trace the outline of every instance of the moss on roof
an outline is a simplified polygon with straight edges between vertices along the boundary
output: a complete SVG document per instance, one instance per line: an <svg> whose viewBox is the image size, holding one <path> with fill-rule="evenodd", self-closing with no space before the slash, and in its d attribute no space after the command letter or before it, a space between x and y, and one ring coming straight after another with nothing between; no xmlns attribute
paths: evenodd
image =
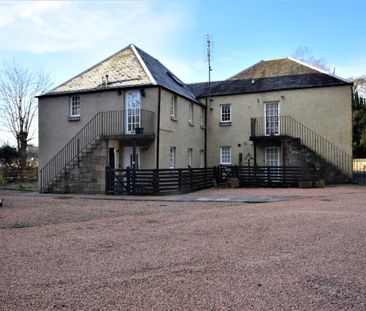
<svg viewBox="0 0 366 311"><path fill-rule="evenodd" d="M256 64L242 71L230 78L230 80L249 79L254 79L270 77L275 77L291 75L309 74L314 73L318 73L320 72L300 63L288 58L282 58L284 59L267 60L265 61L263 60Z"/></svg>

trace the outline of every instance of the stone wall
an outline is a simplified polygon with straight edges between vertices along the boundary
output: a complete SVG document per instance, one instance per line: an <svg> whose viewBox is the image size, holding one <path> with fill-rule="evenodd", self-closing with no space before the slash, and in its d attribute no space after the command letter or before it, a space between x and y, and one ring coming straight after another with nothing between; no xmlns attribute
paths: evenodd
<svg viewBox="0 0 366 311"><path fill-rule="evenodd" d="M73 193L91 193L93 194L105 192L105 169L107 164L108 154L108 142L105 140L96 140L85 150L79 158L79 161L75 161L69 168L64 176L60 177L50 192Z"/></svg>
<svg viewBox="0 0 366 311"><path fill-rule="evenodd" d="M325 180L326 184L332 184L345 183L350 182L350 178L343 173L336 167L329 162L322 158L317 154L313 151L301 143L299 138L287 138L284 142L284 146L286 154L286 165L291 166L303 166L305 161L309 165L310 165L318 169L320 177Z"/></svg>

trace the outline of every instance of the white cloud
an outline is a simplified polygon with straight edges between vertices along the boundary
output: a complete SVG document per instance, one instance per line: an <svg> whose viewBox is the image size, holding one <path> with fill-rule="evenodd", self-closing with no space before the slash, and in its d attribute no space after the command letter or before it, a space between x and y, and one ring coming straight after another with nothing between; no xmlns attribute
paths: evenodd
<svg viewBox="0 0 366 311"><path fill-rule="evenodd" d="M113 45L121 47L127 43L138 41L156 48L164 46L171 40L185 27L188 14L187 8L178 3L174 2L169 5L160 6L158 2L148 1L78 2L74 1L66 2L43 1L41 2L0 2L0 39L3 50L41 53L88 49L96 46L100 47Z"/></svg>

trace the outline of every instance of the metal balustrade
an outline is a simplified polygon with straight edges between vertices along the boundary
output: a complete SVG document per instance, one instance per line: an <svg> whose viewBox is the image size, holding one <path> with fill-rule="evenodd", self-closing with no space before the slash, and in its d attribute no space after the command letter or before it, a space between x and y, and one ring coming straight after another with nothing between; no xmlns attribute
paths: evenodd
<svg viewBox="0 0 366 311"><path fill-rule="evenodd" d="M68 166L73 166L75 160L77 162L82 152L86 150L99 136L118 135L142 135L140 134L151 135L154 133L154 112L141 109L134 109L134 111L127 110L107 111L97 113L45 166L40 169L39 183L40 181L40 191L43 192L47 190L48 186L63 174L66 174Z"/></svg>
<svg viewBox="0 0 366 311"><path fill-rule="evenodd" d="M348 176L352 176L352 156L341 149L308 127L304 125L290 116L276 116L272 117L263 117L251 118L251 138L257 137L270 136L287 136L295 138L299 138L301 143L319 155L320 157L329 162Z"/></svg>

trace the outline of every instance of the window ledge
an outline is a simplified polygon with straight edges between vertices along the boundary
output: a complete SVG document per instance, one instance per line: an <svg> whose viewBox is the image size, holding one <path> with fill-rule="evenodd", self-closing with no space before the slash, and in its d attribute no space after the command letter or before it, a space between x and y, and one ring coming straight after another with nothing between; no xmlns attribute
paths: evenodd
<svg viewBox="0 0 366 311"><path fill-rule="evenodd" d="M69 116L68 119L68 121L72 121L71 122L75 121L79 121L80 120L80 116Z"/></svg>
<svg viewBox="0 0 366 311"><path fill-rule="evenodd" d="M171 120L177 122L178 120L176 117L172 116L171 115Z"/></svg>
<svg viewBox="0 0 366 311"><path fill-rule="evenodd" d="M231 120L230 122L219 122L219 125L222 126L231 126L232 124Z"/></svg>

